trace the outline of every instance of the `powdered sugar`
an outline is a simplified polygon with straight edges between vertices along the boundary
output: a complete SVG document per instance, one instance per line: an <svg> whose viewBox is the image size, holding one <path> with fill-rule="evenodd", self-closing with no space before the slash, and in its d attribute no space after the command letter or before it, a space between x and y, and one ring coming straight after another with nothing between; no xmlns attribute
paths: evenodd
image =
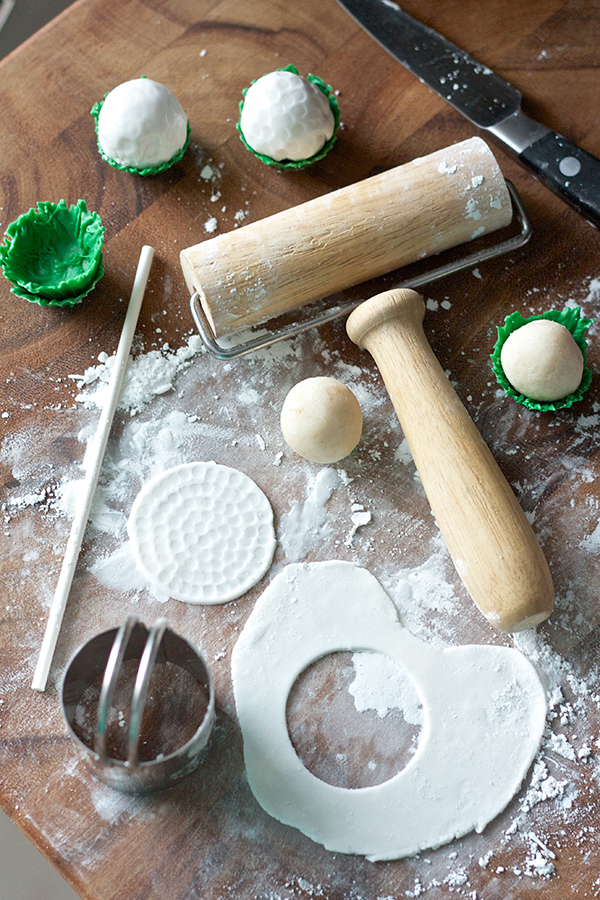
<svg viewBox="0 0 600 900"><path fill-rule="evenodd" d="M331 533L331 525L327 511L327 504L339 482L339 476L333 468L321 468L310 478L304 501L293 501L291 508L282 518L281 524L282 530L280 541L289 561L294 562L304 558L309 549L320 542Z"/></svg>
<svg viewBox="0 0 600 900"><path fill-rule="evenodd" d="M497 881L500 894L519 896L519 885L554 877L560 869L562 830L575 833L582 858L598 838L586 818L590 781L600 784L599 745L600 702L594 656L585 643L597 624L597 599L592 588L599 542L600 508L588 490L584 505L577 498L578 485L593 483L597 475L586 448L600 440L600 407L591 400L585 411L555 421L562 427L572 427L571 451L546 460L528 448L528 437L540 427L537 419L511 405L490 381L488 395L471 401L473 415L487 404L501 408L502 429L487 438L502 463L522 452L531 468L515 487L554 565L557 605L549 625L510 638L499 636L481 621L457 579L444 546L432 522L412 458L383 391L366 360L363 367L352 365L313 334L284 342L234 364L211 360L193 334L178 350L167 347L138 354L131 364L92 512L81 574L114 598L114 616L162 602L155 615L163 611L168 598L152 595L136 567L124 532L129 508L141 486L164 469L192 459L218 458L258 479L276 509L279 550L271 575L288 562L339 557L358 561L374 572L393 600L404 625L422 639L444 647L469 641L513 644L538 666L547 684L550 709L547 732L526 786L498 824L482 835L457 842L454 858L446 849L416 861L410 888L384 896L418 896L442 890L466 897L483 897L478 876L480 858ZM40 602L46 608L54 587L54 573L45 569L44 544L26 516L47 522L57 561L85 465L85 452L110 371L110 357L105 354L81 376L73 376L78 388L75 408L56 410L56 436L69 431L80 450L70 460L48 462L47 448L54 438L30 427L6 436L0 453L15 478L3 508L5 528L23 562L19 578L37 577ZM292 456L278 432L278 401L303 374L303 359L322 359L323 371L346 381L359 399L367 427L356 453L337 467L315 467ZM357 656L352 692L358 709L400 709L408 719L418 717L418 703L397 684L392 690L387 670L371 660L368 674ZM209 621L187 617L184 622L191 637L226 668L231 647ZM87 609L87 637L105 625L101 609ZM241 601L223 614L237 627L248 607ZM583 304L597 302L600 280L590 280ZM431 302L428 315L443 318L448 309ZM27 637L33 654L41 635ZM99 800L108 819L112 804ZM221 687L224 709L231 708ZM304 879L317 896L318 887Z"/></svg>
<svg viewBox="0 0 600 900"><path fill-rule="evenodd" d="M396 665L388 658L378 654L365 652L353 654L353 663L356 675L354 680L349 687L349 691L355 699L355 706L358 711L374 709L380 717L384 717L391 709L400 709L405 720L410 724L423 726L423 710L418 694L405 672Z"/></svg>
<svg viewBox="0 0 600 900"><path fill-rule="evenodd" d="M135 415L155 397L171 390L177 375L187 367L193 358L202 348L201 339L196 335L192 335L186 345L174 352L166 345L161 350L153 350L131 358L127 368L118 408L122 410L129 410L131 415ZM95 406L102 408L105 398L115 357L102 353L99 357L99 365L87 369L83 375L70 375L81 391L75 399L88 407Z"/></svg>

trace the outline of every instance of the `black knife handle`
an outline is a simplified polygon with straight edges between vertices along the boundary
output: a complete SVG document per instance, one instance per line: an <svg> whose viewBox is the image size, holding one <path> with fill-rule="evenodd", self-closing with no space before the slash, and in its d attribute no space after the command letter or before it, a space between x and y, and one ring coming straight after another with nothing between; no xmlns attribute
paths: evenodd
<svg viewBox="0 0 600 900"><path fill-rule="evenodd" d="M550 131L520 153L519 158L545 185L564 199L588 220L595 228L600 228L600 160L558 134Z"/></svg>

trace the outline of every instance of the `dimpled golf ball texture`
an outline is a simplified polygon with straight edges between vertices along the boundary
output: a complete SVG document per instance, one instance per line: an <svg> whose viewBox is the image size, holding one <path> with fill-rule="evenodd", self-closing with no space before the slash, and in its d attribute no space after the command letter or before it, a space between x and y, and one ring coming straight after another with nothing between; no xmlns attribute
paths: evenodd
<svg viewBox="0 0 600 900"><path fill-rule="evenodd" d="M166 86L147 78L139 78L120 84L107 95L98 116L97 133L100 146L106 155L118 164L137 168L154 167L169 161L185 144L187 137L187 117L179 101Z"/></svg>
<svg viewBox="0 0 600 900"><path fill-rule="evenodd" d="M257 583L270 565L276 545L272 510L267 498L254 481L238 470L211 462L192 462L169 469L147 484L136 497L128 521L128 530L136 563L153 587L173 598L192 603L215 604L235 599Z"/></svg>
<svg viewBox="0 0 600 900"><path fill-rule="evenodd" d="M328 99L320 89L305 78L289 71L276 71L259 78L246 92L240 120L240 127L247 142L254 151L277 161L287 159L295 161L308 159L318 152L333 135L335 123Z"/></svg>

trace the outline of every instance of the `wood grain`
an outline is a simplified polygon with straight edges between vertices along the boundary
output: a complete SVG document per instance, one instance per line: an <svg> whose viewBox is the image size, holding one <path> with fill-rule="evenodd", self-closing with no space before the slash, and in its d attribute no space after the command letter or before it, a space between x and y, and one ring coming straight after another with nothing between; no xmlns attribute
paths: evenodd
<svg viewBox="0 0 600 900"><path fill-rule="evenodd" d="M485 235L510 225L513 209L503 175L485 142L475 139L431 154L314 199L182 251L181 266L190 294L198 293L215 337L236 333L420 260L471 241L474 233ZM477 221L469 212L477 209Z"/></svg>
<svg viewBox="0 0 600 900"><path fill-rule="evenodd" d="M141 245L154 245L156 255L135 341L135 352L181 348L193 331L179 252L209 238L204 224L214 215L223 234L474 136L474 128L394 61L332 0L80 0L0 64L0 218L3 228L39 200L84 199L106 225L105 276L87 301L74 310L43 309L16 298L3 278L0 284L0 505L4 517L0 553L0 804L85 900L182 900L240 898L371 900L411 896L543 897L595 896L599 828L596 736L600 725L597 702L600 557L597 550L599 456L598 325L589 330L588 362L595 376L579 407L552 416L532 414L499 392L488 363L496 328L515 309L526 315L576 302L590 319L598 315L599 234L493 145L504 175L515 183L531 216L535 234L527 247L424 288L426 337L523 507L548 559L557 597L556 613L531 636L530 653L541 647L562 663L550 729L567 737L576 759L547 748L542 760L565 794L523 813L527 787L487 829L417 858L379 865L329 852L274 821L259 808L247 786L229 672L231 650L258 595L292 552L280 543L271 573L239 602L203 610L102 584L90 567L119 544L94 528L87 531L46 695L34 695L29 686L71 522L55 510L61 484L82 475L85 430L93 430L99 412L76 401L77 386L71 378L116 349ZM292 510L302 508L318 471L286 451L277 420L287 389L308 375L343 374L368 400L363 441L344 465L349 483L335 490L327 504L327 528L304 552L305 559L345 558L366 566L403 602L407 624L424 638L449 643L509 643L478 613L440 546L438 530L411 464L400 462L403 437L374 361L348 339L341 321L299 338L272 369L259 357L228 364L200 355L172 389L134 419L125 411L116 420L108 455L115 463L132 430L174 413L198 419L189 454L240 468L257 481L272 502L280 535ZM148 624L166 611L172 628L203 648L214 678L220 716L206 767L174 790L148 798L127 798L99 785L80 762L59 711L59 686L70 655L92 635L118 624L133 610ZM600 3L553 0L406 0L402 7L476 55L523 91L526 112L600 156ZM242 91L256 76L289 63L320 76L337 91L344 126L330 155L304 172L283 175L268 169L247 153L234 128ZM90 109L112 86L142 74L165 83L177 95L192 121L192 145L178 165L153 179L133 178L106 165L97 152ZM337 735L314 725L315 705L321 713L328 691L320 687L294 699L294 727L317 747L301 751L323 773L331 770L331 753L343 755ZM385 766L389 732L378 741L376 720L365 726L344 783L361 783L360 768L370 759ZM548 879L526 874L530 831L554 852L555 876ZM432 557L445 572L435 605L426 606L419 590ZM372 511L373 520L347 543L353 501ZM139 480L148 475L147 460L139 454ZM589 737L590 758L577 759ZM325 672L319 683L339 684ZM581 678L592 687L583 700Z"/></svg>
<svg viewBox="0 0 600 900"><path fill-rule="evenodd" d="M554 607L554 592L550 573L541 548L519 503L441 367L425 337L422 326L426 306L421 296L412 290L392 290L367 299L348 317L347 330L352 340L372 354L381 372L436 520L457 569L476 604L493 625L501 631L518 632L548 619Z"/></svg>

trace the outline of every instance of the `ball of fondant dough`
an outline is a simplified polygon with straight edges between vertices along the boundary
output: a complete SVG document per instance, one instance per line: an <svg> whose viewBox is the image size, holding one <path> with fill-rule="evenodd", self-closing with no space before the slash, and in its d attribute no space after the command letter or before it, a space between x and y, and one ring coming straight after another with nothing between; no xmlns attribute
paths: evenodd
<svg viewBox="0 0 600 900"><path fill-rule="evenodd" d="M581 351L568 328L558 322L547 319L537 319L529 322L512 332L506 340L502 348L500 358L505 375L513 388L528 398L543 402L552 402L563 398L577 389L582 379L584 363Z"/></svg>
<svg viewBox="0 0 600 900"><path fill-rule="evenodd" d="M98 116L97 131L99 145L108 157L119 164L139 168L158 166L168 161L182 149L187 139L187 117L179 101L167 87L148 78L139 78L122 83L113 89L105 98Z"/></svg>
<svg viewBox="0 0 600 900"><path fill-rule="evenodd" d="M348 455L357 445L362 433L362 413L356 397L348 387L333 377L319 376L301 381L292 388L285 399L281 413L281 426L285 442L299 455L313 462L322 463L336 462Z"/></svg>

